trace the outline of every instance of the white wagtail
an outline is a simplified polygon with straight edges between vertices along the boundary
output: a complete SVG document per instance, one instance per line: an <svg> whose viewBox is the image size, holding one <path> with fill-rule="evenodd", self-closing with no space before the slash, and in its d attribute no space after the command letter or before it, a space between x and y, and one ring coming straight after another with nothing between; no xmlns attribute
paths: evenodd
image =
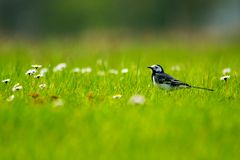
<svg viewBox="0 0 240 160"><path fill-rule="evenodd" d="M162 67L163 66L157 65L153 65L149 67L152 71L152 78L153 84L157 86L166 90L178 89L183 88L194 88L206 90L211 91L213 91L213 89L204 88L202 87L192 86L186 83L180 81L176 79L165 73Z"/></svg>

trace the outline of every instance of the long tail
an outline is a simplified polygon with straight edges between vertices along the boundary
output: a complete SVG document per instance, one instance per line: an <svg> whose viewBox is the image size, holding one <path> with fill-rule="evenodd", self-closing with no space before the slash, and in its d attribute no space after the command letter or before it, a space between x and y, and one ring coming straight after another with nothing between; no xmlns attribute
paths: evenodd
<svg viewBox="0 0 240 160"><path fill-rule="evenodd" d="M212 89L206 88L194 86L189 86L192 88L200 89L210 91L215 91Z"/></svg>

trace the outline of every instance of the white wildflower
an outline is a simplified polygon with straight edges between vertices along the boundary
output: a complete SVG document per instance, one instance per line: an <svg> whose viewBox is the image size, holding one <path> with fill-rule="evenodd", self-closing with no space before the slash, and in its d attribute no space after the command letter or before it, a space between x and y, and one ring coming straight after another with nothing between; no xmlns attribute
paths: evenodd
<svg viewBox="0 0 240 160"><path fill-rule="evenodd" d="M174 65L176 66L172 66L171 69L173 71L180 71L181 69L179 65Z"/></svg>
<svg viewBox="0 0 240 160"><path fill-rule="evenodd" d="M123 96L120 94L116 94L118 95L115 95L111 98L115 99L119 99Z"/></svg>
<svg viewBox="0 0 240 160"><path fill-rule="evenodd" d="M224 68L226 69L222 69L224 70L222 71L224 75L229 74L231 72L231 68Z"/></svg>
<svg viewBox="0 0 240 160"><path fill-rule="evenodd" d="M33 75L38 71L35 69L30 69L24 74L29 75Z"/></svg>
<svg viewBox="0 0 240 160"><path fill-rule="evenodd" d="M42 89L46 88L46 84L41 84L40 83L39 88Z"/></svg>
<svg viewBox="0 0 240 160"><path fill-rule="evenodd" d="M73 69L74 74L75 73L79 73L81 71L80 68L77 67Z"/></svg>
<svg viewBox="0 0 240 160"><path fill-rule="evenodd" d="M81 72L83 73L81 74L87 73L91 73L92 72L92 68L88 67L84 68L82 68Z"/></svg>
<svg viewBox="0 0 240 160"><path fill-rule="evenodd" d="M105 76L105 72L103 71L98 71L97 74L99 76Z"/></svg>
<svg viewBox="0 0 240 160"><path fill-rule="evenodd" d="M15 85L14 86L12 89L13 92L23 89L23 87L18 83Z"/></svg>
<svg viewBox="0 0 240 160"><path fill-rule="evenodd" d="M227 76L223 76L219 79L221 80L224 81L222 80L227 81L229 78L230 80L230 75L225 75Z"/></svg>
<svg viewBox="0 0 240 160"><path fill-rule="evenodd" d="M42 65L39 65L35 64L30 66L34 67L33 68L37 69L42 67Z"/></svg>
<svg viewBox="0 0 240 160"><path fill-rule="evenodd" d="M145 102L145 98L143 96L139 95L135 95L131 97L129 101L131 104L138 105L143 105Z"/></svg>
<svg viewBox="0 0 240 160"><path fill-rule="evenodd" d="M48 71L48 69L46 68L42 68L40 71L41 76L42 75L45 75Z"/></svg>
<svg viewBox="0 0 240 160"><path fill-rule="evenodd" d="M38 79L44 76L45 75L39 74L33 77L36 78Z"/></svg>
<svg viewBox="0 0 240 160"><path fill-rule="evenodd" d="M10 82L10 79L6 79L1 81L3 82L1 83L6 83L6 84Z"/></svg>
<svg viewBox="0 0 240 160"><path fill-rule="evenodd" d="M124 73L128 73L128 68L123 68L121 71L121 73L126 74Z"/></svg>
<svg viewBox="0 0 240 160"><path fill-rule="evenodd" d="M15 96L13 95L9 96L6 100L8 102L10 102L14 100Z"/></svg>
<svg viewBox="0 0 240 160"><path fill-rule="evenodd" d="M61 71L67 67L67 64L65 63L62 63L58 64L58 65L54 67L53 71L56 72Z"/></svg>
<svg viewBox="0 0 240 160"><path fill-rule="evenodd" d="M110 74L114 74L117 75L118 74L118 70L114 69L110 69L109 72Z"/></svg>

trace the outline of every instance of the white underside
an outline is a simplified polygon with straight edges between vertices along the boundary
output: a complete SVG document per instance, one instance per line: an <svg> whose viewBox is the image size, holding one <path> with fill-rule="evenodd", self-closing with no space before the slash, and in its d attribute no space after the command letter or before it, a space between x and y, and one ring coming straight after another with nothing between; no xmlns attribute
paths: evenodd
<svg viewBox="0 0 240 160"><path fill-rule="evenodd" d="M165 90L170 90L174 88L172 87L168 84L157 84L153 76L153 84L156 86Z"/></svg>
<svg viewBox="0 0 240 160"><path fill-rule="evenodd" d="M153 84L158 87L165 90L181 89L182 88L187 88L189 87L185 85L181 85L177 87L172 87L171 85L167 84L157 84L153 76Z"/></svg>
<svg viewBox="0 0 240 160"><path fill-rule="evenodd" d="M159 85L155 85L165 90L170 90L174 88L167 84L157 84Z"/></svg>

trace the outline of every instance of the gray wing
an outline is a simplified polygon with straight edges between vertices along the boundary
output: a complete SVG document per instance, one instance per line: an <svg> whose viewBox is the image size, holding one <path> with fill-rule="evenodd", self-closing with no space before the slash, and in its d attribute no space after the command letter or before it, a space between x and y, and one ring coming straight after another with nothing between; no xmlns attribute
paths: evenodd
<svg viewBox="0 0 240 160"><path fill-rule="evenodd" d="M158 73L154 76L156 76L155 82L156 81L161 84L169 84L173 87L183 86L188 87L189 87L191 86L187 84L176 79L169 75L165 73L158 74Z"/></svg>

